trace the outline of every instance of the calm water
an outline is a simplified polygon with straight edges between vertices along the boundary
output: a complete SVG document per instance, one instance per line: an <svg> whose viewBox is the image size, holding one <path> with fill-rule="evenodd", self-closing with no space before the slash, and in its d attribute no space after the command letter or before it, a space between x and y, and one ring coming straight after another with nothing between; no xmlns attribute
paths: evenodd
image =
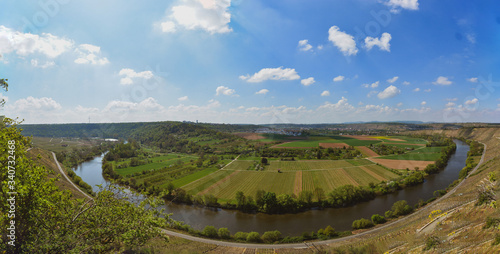
<svg viewBox="0 0 500 254"><path fill-rule="evenodd" d="M332 208L320 210L312 210L296 214L275 215L261 214L248 214L233 210L211 209L178 204L170 204L164 207L168 213L173 213L172 219L183 221L197 229L202 229L207 225L212 225L216 227L226 227L233 233L240 231L256 231L261 233L272 230L279 230L285 235L298 235L304 232L316 231L329 225L338 230L350 230L353 221L362 218L368 218L377 213L382 215L391 208L392 204L399 200L405 200L412 205L416 204L420 199L425 200L432 198L435 190L445 189L451 183L458 178L459 171L465 166L465 162L469 148L466 143L456 140L457 148L456 152L450 159L446 168L438 174L429 176L424 183L417 186L409 187L395 193L378 197L371 201L358 204L354 206L345 208ZM94 191L98 190L95 184L109 184L102 176L102 156L80 165L74 172L93 187Z"/></svg>

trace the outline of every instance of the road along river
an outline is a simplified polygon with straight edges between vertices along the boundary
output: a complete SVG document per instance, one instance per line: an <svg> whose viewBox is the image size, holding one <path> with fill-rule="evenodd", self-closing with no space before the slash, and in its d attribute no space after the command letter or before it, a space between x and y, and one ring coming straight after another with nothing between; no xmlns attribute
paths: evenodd
<svg viewBox="0 0 500 254"><path fill-rule="evenodd" d="M254 231L261 233L273 230L279 230L284 235L299 235L305 232L315 231L330 225L338 231L350 230L353 221L362 218L369 218L374 214L383 214L390 209L393 203L399 200L406 200L410 205L414 205L421 199L425 201L433 197L433 192L445 188L458 178L459 171L464 167L469 149L466 143L456 140L457 150L451 157L446 168L438 174L429 176L423 184L407 188L391 194L377 197L371 201L360 203L354 206L342 208L331 208L319 210L312 210L295 214L274 215L262 214L249 214L233 210L212 209L173 203L165 206L166 212L174 214L170 218L184 222L199 230L203 229L207 225L228 228L233 234L239 231L249 232ZM97 183L105 186L109 184L102 176L102 155L90 161L82 163L75 171L83 180L93 187L94 191L98 191Z"/></svg>

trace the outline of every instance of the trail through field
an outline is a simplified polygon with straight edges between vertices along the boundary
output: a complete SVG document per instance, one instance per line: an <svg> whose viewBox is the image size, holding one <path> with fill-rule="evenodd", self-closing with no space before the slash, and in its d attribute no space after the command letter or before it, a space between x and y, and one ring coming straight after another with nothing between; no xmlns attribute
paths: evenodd
<svg viewBox="0 0 500 254"><path fill-rule="evenodd" d="M297 197L299 195L302 190L302 171L297 171L295 176L294 193Z"/></svg>
<svg viewBox="0 0 500 254"><path fill-rule="evenodd" d="M223 183L229 180L231 180L229 179L240 172L241 171L234 171L234 172L220 180L206 189L200 192L200 193L198 194L203 195L209 192Z"/></svg>

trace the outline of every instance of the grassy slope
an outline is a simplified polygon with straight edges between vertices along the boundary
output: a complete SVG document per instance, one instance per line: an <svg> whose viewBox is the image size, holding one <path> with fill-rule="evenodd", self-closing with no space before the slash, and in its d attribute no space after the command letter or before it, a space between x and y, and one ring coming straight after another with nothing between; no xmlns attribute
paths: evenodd
<svg viewBox="0 0 500 254"><path fill-rule="evenodd" d="M65 190L70 191L75 198L84 198L83 194L76 190L73 185L66 180L60 173L56 165L52 155L49 151L38 148L34 148L27 152L27 156L33 160L36 163L43 166L49 170L49 178L52 179L56 177L60 179L56 181L55 184L59 189L65 191ZM63 167L62 164L59 165ZM37 156L40 155L40 158Z"/></svg>

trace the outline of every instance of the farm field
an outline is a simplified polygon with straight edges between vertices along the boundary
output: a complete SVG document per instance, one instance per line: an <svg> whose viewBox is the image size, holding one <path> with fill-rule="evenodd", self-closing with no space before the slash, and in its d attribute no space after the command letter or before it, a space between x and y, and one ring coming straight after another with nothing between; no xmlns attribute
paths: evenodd
<svg viewBox="0 0 500 254"><path fill-rule="evenodd" d="M237 160L232 162L223 169L230 170L246 170L251 169L253 168L256 161L252 160Z"/></svg>
<svg viewBox="0 0 500 254"><path fill-rule="evenodd" d="M56 152L66 151L70 151L74 148L78 148L89 147L93 146L102 142L102 140L85 140L77 138L59 138L37 137L33 137L32 142L34 147L38 147L42 149L51 151Z"/></svg>
<svg viewBox="0 0 500 254"><path fill-rule="evenodd" d="M297 194L302 190L313 191L317 186L328 192L338 187L349 184L356 186L367 185L372 182L377 183L399 177L398 175L368 160L362 159L363 160L323 161L272 161L271 163L276 165L280 162L291 167L282 169L282 174L272 170L259 171L249 170L219 170L191 182L181 187L189 193L193 195L200 195L211 194L220 199L228 201L235 198L236 192L241 191L247 195L254 196L257 190L271 191L277 194ZM322 169L312 169L314 166ZM176 187L181 184L175 184ZM181 182L182 178L177 181Z"/></svg>
<svg viewBox="0 0 500 254"><path fill-rule="evenodd" d="M198 158L194 156L176 155L167 155L163 156L155 157L151 159L154 162L146 164L133 167L120 168L116 168L115 171L120 175L125 176L133 174L138 172L142 172L144 170L148 171L149 170L154 170L163 168L168 167L172 165L185 163ZM115 161L113 164L116 165ZM120 163L121 164L124 162Z"/></svg>
<svg viewBox="0 0 500 254"><path fill-rule="evenodd" d="M213 168L208 168L189 175L176 180L172 181L172 183L176 189L177 188L183 186L201 178L217 171L219 169Z"/></svg>
<svg viewBox="0 0 500 254"><path fill-rule="evenodd" d="M443 147L423 147L412 151L405 154L395 155L390 155L378 157L380 159L404 160L428 161L435 161L440 158L441 154L440 153Z"/></svg>
<svg viewBox="0 0 500 254"><path fill-rule="evenodd" d="M420 167L418 168L423 169L428 165L434 163L434 161L429 161L409 160L400 160L390 159L374 158L370 158L370 160L374 162L382 165L389 168L398 169L407 169L407 168L412 170L416 167Z"/></svg>
<svg viewBox="0 0 500 254"><path fill-rule="evenodd" d="M269 165L265 166L265 170L270 171L277 171L279 168L282 171L287 171L308 170L322 170L338 168L345 167L352 167L352 164L345 160L310 160L288 161L281 161L275 160L277 161L270 161Z"/></svg>

